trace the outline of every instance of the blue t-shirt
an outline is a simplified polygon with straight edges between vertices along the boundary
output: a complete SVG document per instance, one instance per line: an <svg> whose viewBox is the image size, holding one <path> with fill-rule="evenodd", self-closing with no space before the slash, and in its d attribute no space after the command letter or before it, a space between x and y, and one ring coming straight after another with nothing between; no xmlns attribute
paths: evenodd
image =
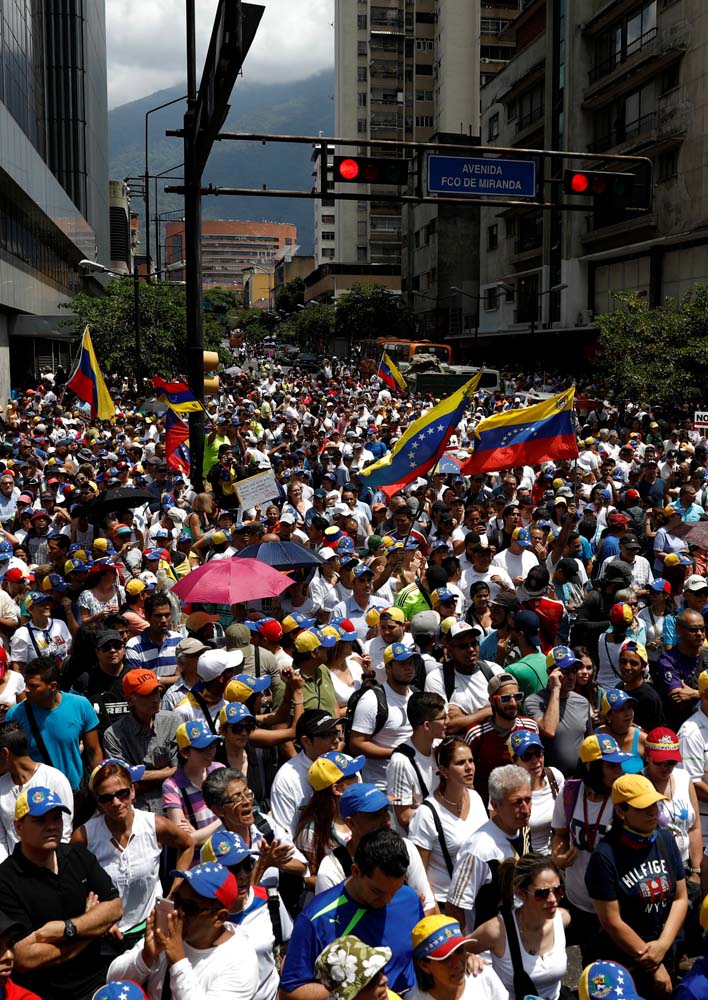
<svg viewBox="0 0 708 1000"><path fill-rule="evenodd" d="M342 883L317 895L298 916L295 922L280 980L281 989L289 993L316 980L314 968L316 959L324 947L340 936L351 933L370 946L388 946L392 952L392 957L385 967L390 989L399 994L406 993L415 983L411 936L412 928L424 915L418 894L404 884L388 905L380 909L361 908L346 891Z"/></svg>
<svg viewBox="0 0 708 1000"><path fill-rule="evenodd" d="M91 704L85 697L69 693L62 693L60 704L50 711L32 705L33 714L50 758L50 763L66 776L73 790L79 789L83 773L83 766L79 744L84 734L99 727L99 720ZM27 717L27 702L20 702L9 710L6 716L7 721L14 720L22 726L28 737L30 758L40 763L45 762L34 739Z"/></svg>

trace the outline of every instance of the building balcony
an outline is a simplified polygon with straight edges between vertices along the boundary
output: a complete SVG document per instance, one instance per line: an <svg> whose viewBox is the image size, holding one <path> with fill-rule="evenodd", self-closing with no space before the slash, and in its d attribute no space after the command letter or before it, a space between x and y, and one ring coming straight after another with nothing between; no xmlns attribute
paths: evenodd
<svg viewBox="0 0 708 1000"><path fill-rule="evenodd" d="M391 16L373 15L370 16L369 25L372 30L377 30L401 32L405 30L405 19L395 12L391 12Z"/></svg>
<svg viewBox="0 0 708 1000"><path fill-rule="evenodd" d="M644 141L651 138L657 127L657 112L651 112L630 123L621 123L609 133L596 139L589 147L588 151L594 153L604 153L618 146L626 147L627 142L632 146L636 145L636 140Z"/></svg>
<svg viewBox="0 0 708 1000"><path fill-rule="evenodd" d="M396 108L401 104L398 99L398 95L395 91L392 95L383 95L377 96L371 95L369 101L371 107L380 107Z"/></svg>
<svg viewBox="0 0 708 1000"><path fill-rule="evenodd" d="M694 109L692 102L681 100L679 91L659 100L656 112L648 113L635 121L618 127L607 135L601 137L588 147L588 152L601 153L611 151L615 154L627 154L640 151L654 155L661 149L680 143L687 134L693 117Z"/></svg>
<svg viewBox="0 0 708 1000"><path fill-rule="evenodd" d="M543 119L545 112L545 106L541 106L532 109L528 112L518 117L515 123L516 128L515 130L517 134L527 129L533 123Z"/></svg>
<svg viewBox="0 0 708 1000"><path fill-rule="evenodd" d="M394 241L398 241L393 245L397 245L400 254L400 245L401 229L393 230L381 230L370 227L369 240L371 243L384 244L390 244Z"/></svg>
<svg viewBox="0 0 708 1000"><path fill-rule="evenodd" d="M583 108L590 110L604 106L616 96L639 87L645 82L655 77L663 70L683 57L690 43L691 27L688 22L682 21L666 29L652 30L633 42L620 57L608 60L594 67L590 72L590 82L583 95Z"/></svg>
<svg viewBox="0 0 708 1000"><path fill-rule="evenodd" d="M403 66L395 62L384 62L377 60L371 60L369 64L369 71L371 79L394 79L398 80L403 78Z"/></svg>

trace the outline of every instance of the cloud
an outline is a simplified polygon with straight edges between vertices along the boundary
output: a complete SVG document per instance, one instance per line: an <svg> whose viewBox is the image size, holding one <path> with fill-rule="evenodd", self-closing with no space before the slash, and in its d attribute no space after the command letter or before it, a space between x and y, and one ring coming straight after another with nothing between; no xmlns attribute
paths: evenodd
<svg viewBox="0 0 708 1000"><path fill-rule="evenodd" d="M186 76L184 0L109 0L107 6L108 88L109 107L114 107L175 84ZM279 82L306 77L333 64L333 36L334 0L260 0L266 7L259 29L244 66L244 78L254 82ZM216 0L196 0L197 16L197 73L199 78L214 19Z"/></svg>

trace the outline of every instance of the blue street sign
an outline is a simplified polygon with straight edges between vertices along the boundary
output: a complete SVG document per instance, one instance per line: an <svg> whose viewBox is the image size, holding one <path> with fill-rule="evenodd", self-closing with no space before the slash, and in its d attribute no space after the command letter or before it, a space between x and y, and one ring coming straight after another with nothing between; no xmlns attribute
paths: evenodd
<svg viewBox="0 0 708 1000"><path fill-rule="evenodd" d="M430 154L428 158L428 194L478 197L515 198L534 198L536 194L536 163L530 161L464 157Z"/></svg>

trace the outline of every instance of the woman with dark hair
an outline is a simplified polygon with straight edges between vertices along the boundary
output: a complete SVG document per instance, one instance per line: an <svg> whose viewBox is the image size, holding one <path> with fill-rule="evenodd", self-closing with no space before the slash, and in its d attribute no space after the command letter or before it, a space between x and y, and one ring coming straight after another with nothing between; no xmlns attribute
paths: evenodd
<svg viewBox="0 0 708 1000"><path fill-rule="evenodd" d="M639 994L646 998L664 996L672 990L673 948L687 914L688 902L684 865L672 833L659 826L659 804L665 798L644 775L628 774L615 781L611 794L614 816L611 829L597 846L588 864L584 881L602 929L597 941L602 958L616 961L627 967L632 974Z"/></svg>
<svg viewBox="0 0 708 1000"><path fill-rule="evenodd" d="M446 737L437 747L435 754L439 777L438 787L415 811L410 822L409 837L419 850L436 900L444 903L447 898L450 880L459 848L488 818L481 796L473 788L475 766L471 749L460 737Z"/></svg>
<svg viewBox="0 0 708 1000"><path fill-rule="evenodd" d="M100 623L109 615L116 613L125 601L125 592L118 582L118 574L115 565L109 561L94 564L89 572L86 583L88 587L79 594L78 603L81 624Z"/></svg>
<svg viewBox="0 0 708 1000"><path fill-rule="evenodd" d="M211 493L201 493L196 496L191 505L192 510L184 523L184 529L190 532L195 542L199 541L205 533L215 526L219 506Z"/></svg>
<svg viewBox="0 0 708 1000"><path fill-rule="evenodd" d="M595 678L595 666L591 652L586 646L577 646L572 649L578 661L578 665L574 690L589 702L592 714L593 725L597 726L599 722L599 714L604 690L597 682Z"/></svg>
<svg viewBox="0 0 708 1000"><path fill-rule="evenodd" d="M630 755L622 752L612 736L591 735L584 740L579 749L580 765L580 778L566 780L562 795L556 799L552 821L552 835L551 856L555 864L566 872L566 893L573 924L573 943L579 943L584 966L602 955L597 949L598 920L585 885L585 872L593 851L612 824L612 811L610 794L614 781L622 775L622 763L630 759Z"/></svg>
<svg viewBox="0 0 708 1000"><path fill-rule="evenodd" d="M188 869L192 862L193 848L190 834L162 816L134 808L135 790L134 783L140 780L145 769L142 765L133 767L121 760L112 758L103 761L94 769L89 780L89 788L97 802L98 814L73 832L71 843L82 845L94 854L102 868L109 874L119 893L123 907L123 915L112 935L112 945L119 953L131 947L145 934L145 923L161 891L159 872L159 861L162 848L166 846L178 851L176 868Z"/></svg>
<svg viewBox="0 0 708 1000"><path fill-rule="evenodd" d="M468 624L479 627L482 631L484 638L492 631L491 615L489 607L490 601L490 587L484 580L479 580L472 583L469 588L470 604L465 619Z"/></svg>
<svg viewBox="0 0 708 1000"><path fill-rule="evenodd" d="M472 953L473 941L466 937L457 921L449 917L437 914L426 917L414 926L412 932L413 955L416 984L406 995L407 1000L473 1000L508 1000L508 994L491 965Z"/></svg>
<svg viewBox="0 0 708 1000"><path fill-rule="evenodd" d="M344 847L351 836L351 830L341 817L339 810L339 800L348 787L359 780L359 775L366 763L363 755L355 758L336 752L330 752L316 759L309 768L308 780L313 790L312 795L301 808L293 841L308 860L309 876L305 881L309 889L314 891L317 873L324 856L338 847Z"/></svg>
<svg viewBox="0 0 708 1000"><path fill-rule="evenodd" d="M103 628L95 623L80 625L72 644L71 652L62 663L60 686L61 691L70 691L76 679L85 672L91 672L98 669L98 662L96 652L98 634Z"/></svg>
<svg viewBox="0 0 708 1000"><path fill-rule="evenodd" d="M528 773L532 792L532 804L531 817L528 824L532 850L537 853L545 855L550 854L552 818L556 801L566 781L561 771L545 764L545 750L538 733L523 729L513 731L508 741L509 752L512 762L519 765Z"/></svg>
<svg viewBox="0 0 708 1000"><path fill-rule="evenodd" d="M475 952L490 951L492 966L509 993L509 1000L520 1000L529 994L551 1000L558 1000L562 981L567 969L566 937L565 930L570 922L570 914L560 906L564 896L563 880L559 868L546 856L531 854L519 858L503 861L500 866L501 909L499 914L474 930L474 948Z"/></svg>

